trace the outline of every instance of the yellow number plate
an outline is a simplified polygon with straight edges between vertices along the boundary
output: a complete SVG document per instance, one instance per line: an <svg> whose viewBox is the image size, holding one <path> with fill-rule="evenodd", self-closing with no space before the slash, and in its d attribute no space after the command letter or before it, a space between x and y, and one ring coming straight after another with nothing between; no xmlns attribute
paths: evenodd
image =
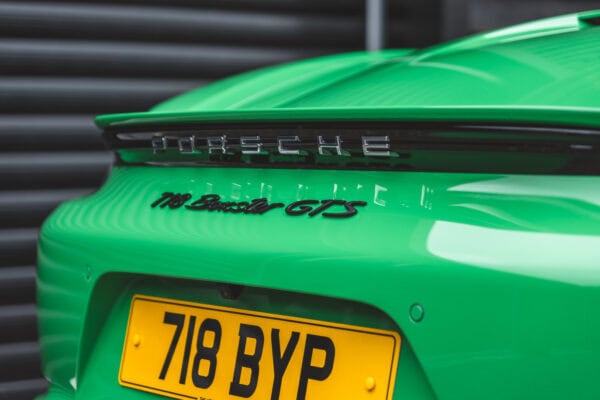
<svg viewBox="0 0 600 400"><path fill-rule="evenodd" d="M391 399L400 349L401 339L397 332L265 313L137 295L132 302L119 375L120 385L179 399L220 400L242 398L261 400L314 400L333 399L356 400L362 399L377 400Z"/></svg>

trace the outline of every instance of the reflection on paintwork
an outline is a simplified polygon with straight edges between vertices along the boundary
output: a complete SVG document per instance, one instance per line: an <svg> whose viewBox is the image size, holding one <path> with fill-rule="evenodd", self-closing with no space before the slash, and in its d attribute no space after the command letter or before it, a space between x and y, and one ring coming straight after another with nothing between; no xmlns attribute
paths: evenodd
<svg viewBox="0 0 600 400"><path fill-rule="evenodd" d="M507 176L493 179L486 179L462 184L448 188L448 192L464 192L499 195L529 196L546 197L561 199L570 199L585 202L593 205L600 206L600 186L596 180L589 177L577 177L561 176L549 177L527 176Z"/></svg>
<svg viewBox="0 0 600 400"><path fill-rule="evenodd" d="M579 29L579 20L577 15L568 15L564 16L526 23L482 34L482 36L489 39L494 38L505 38L504 43L508 42L516 36L520 39L523 38L522 34L526 34L527 38L548 34L548 31L561 31L573 31Z"/></svg>
<svg viewBox="0 0 600 400"><path fill-rule="evenodd" d="M295 199L298 200L304 199L304 193L306 190L307 189L303 184L299 183L297 186L296 195L295 194Z"/></svg>
<svg viewBox="0 0 600 400"><path fill-rule="evenodd" d="M427 238L427 250L436 256L448 260L481 268L487 268L509 273L585 286L593 286L600 285L600 237L594 236L560 234L541 232L529 232L505 230L436 220Z"/></svg>
<svg viewBox="0 0 600 400"><path fill-rule="evenodd" d="M497 220L506 223L507 226L512 226L514 229L536 231L541 227L529 218L518 218L515 214L510 212L510 210L502 209L488 205L473 202L475 203L458 203L453 205L453 207L471 210L481 214L486 215Z"/></svg>
<svg viewBox="0 0 600 400"><path fill-rule="evenodd" d="M485 81L498 84L503 83L497 77L487 72L464 66L457 65L448 63L438 62L429 62L417 61L411 64L415 67L421 67L446 70L452 71L458 74L470 76Z"/></svg>
<svg viewBox="0 0 600 400"><path fill-rule="evenodd" d="M381 186L376 184L375 187L374 191L373 202L377 205L384 207L386 206L386 202L383 198L384 193L388 191L387 187Z"/></svg>
<svg viewBox="0 0 600 400"><path fill-rule="evenodd" d="M242 189L242 185L241 185L237 183L232 183L231 192L231 199L236 200L240 200Z"/></svg>
<svg viewBox="0 0 600 400"><path fill-rule="evenodd" d="M433 202L431 198L434 192L434 189L428 186L424 185L421 186L420 205L421 207L426 209L431 210L433 205Z"/></svg>

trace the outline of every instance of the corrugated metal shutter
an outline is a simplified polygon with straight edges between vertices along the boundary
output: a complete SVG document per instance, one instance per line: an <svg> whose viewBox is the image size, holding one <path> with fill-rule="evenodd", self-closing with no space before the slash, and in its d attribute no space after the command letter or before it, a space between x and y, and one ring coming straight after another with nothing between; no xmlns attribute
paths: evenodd
<svg viewBox="0 0 600 400"><path fill-rule="evenodd" d="M142 0L70 1L0 1L0 399L30 399L47 389L40 373L35 314L35 248L39 225L52 209L65 200L86 194L101 184L109 168L112 156L104 150L99 132L92 124L92 116L103 113L144 110L162 99L221 77L271 64L323 54L362 49L364 44L364 2L359 0ZM391 2L388 44L395 46L417 46L430 43L437 38L437 22L424 10L437 2L433 0L426 0L417 7L407 5L413 2Z"/></svg>

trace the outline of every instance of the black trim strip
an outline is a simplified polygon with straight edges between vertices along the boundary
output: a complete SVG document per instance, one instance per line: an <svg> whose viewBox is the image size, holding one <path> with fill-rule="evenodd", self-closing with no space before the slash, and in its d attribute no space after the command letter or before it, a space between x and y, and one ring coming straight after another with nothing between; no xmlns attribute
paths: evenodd
<svg viewBox="0 0 600 400"><path fill-rule="evenodd" d="M456 122L430 122L410 121L394 122L360 121L353 122L343 121L333 121L331 122L308 122L296 123L266 122L189 124L158 124L122 127L118 128L112 127L104 129L104 138L110 144L119 143L115 135L122 133L151 132L163 132L182 133L188 131L192 133L198 133L216 131L223 133L232 133L250 135L252 131L257 130L265 133L270 131L276 135L285 135L299 132L314 133L315 137L320 133L329 134L333 132L352 131L379 131L386 130L400 132L422 133L422 131L436 131L445 130L482 132L481 138L488 138L495 133L504 135L508 131L523 133L537 134L541 136L572 137L600 137L600 129L586 128L579 126L540 124L515 124L500 121L496 123L472 121Z"/></svg>
<svg viewBox="0 0 600 400"><path fill-rule="evenodd" d="M329 169L415 171L580 174L600 174L600 129L534 124L482 123L472 121L463 123L435 122L361 122L299 123L193 124L130 127L122 129L109 128L103 133L111 148L118 153L118 165L196 166ZM368 154L365 148L365 140L375 140L373 149L378 149L383 137L390 154ZM260 142L261 154L252 154L247 150ZM294 150L298 154L283 154L281 148L282 139L289 150ZM341 151L331 145L337 140L341 141ZM544 163L539 162L538 156L544 156ZM222 150L217 146L223 144Z"/></svg>

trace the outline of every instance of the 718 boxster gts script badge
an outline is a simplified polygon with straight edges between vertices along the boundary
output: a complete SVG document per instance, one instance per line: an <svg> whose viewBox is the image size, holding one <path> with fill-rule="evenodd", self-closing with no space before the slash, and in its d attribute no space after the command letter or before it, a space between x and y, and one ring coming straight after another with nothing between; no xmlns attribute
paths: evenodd
<svg viewBox="0 0 600 400"><path fill-rule="evenodd" d="M152 208L162 208L177 209L183 207L188 210L195 211L218 211L226 213L241 214L263 214L273 209L280 208L284 208L287 215L294 216L299 216L307 214L311 217L318 215L328 218L346 218L354 216L358 213L357 207L364 207L367 203L364 201L347 201L338 199L322 200L301 200L290 203L287 206L283 203L269 203L266 198L255 199L249 202L245 201L238 202L230 201L221 201L221 196L214 194L202 195L199 199L192 201L192 195L188 193L184 193L164 192L161 196L151 204Z"/></svg>

